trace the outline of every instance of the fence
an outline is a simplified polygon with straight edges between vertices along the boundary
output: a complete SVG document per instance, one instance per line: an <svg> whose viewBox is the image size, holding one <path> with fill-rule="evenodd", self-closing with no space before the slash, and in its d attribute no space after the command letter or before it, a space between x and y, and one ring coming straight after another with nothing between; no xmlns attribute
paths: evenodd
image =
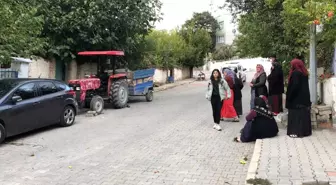
<svg viewBox="0 0 336 185"><path fill-rule="evenodd" d="M0 69L0 79L9 78L18 78L18 71L16 71L12 69Z"/></svg>

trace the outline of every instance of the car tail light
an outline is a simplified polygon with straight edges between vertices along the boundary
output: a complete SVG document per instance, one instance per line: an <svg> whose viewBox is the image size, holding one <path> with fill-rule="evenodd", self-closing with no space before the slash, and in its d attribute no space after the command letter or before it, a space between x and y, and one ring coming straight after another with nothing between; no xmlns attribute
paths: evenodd
<svg viewBox="0 0 336 185"><path fill-rule="evenodd" d="M75 98L76 98L76 92L74 90L70 90L66 92L71 95Z"/></svg>

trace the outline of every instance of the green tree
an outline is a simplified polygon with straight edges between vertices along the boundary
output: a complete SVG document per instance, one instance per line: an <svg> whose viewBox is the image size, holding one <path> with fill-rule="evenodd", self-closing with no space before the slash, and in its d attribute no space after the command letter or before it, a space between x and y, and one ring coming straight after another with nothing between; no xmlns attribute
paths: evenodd
<svg viewBox="0 0 336 185"><path fill-rule="evenodd" d="M144 67L148 67L153 66L165 69L168 69L176 67L180 67L184 58L187 46L183 38L179 35L177 31L174 30L169 32L165 31L155 31L151 32L147 37L146 35L146 41L144 47L144 52L145 52L142 65Z"/></svg>
<svg viewBox="0 0 336 185"><path fill-rule="evenodd" d="M213 59L216 60L228 60L232 59L235 55L236 54L235 51L235 47L234 49L233 45L223 45L221 46L215 50L215 51L212 56Z"/></svg>
<svg viewBox="0 0 336 185"><path fill-rule="evenodd" d="M36 16L37 8L31 5L31 1L21 2L23 1L2 0L0 3L0 20L1 24L0 29L0 63L7 63L11 61L10 57L17 56L30 58L34 54L41 52L43 47L45 43L43 39L39 38L42 29L43 23L41 16Z"/></svg>
<svg viewBox="0 0 336 185"><path fill-rule="evenodd" d="M268 57L275 54L281 61L289 59L306 51L307 47L306 42L296 42L295 38L300 37L300 34L296 32L291 32L286 30L284 17L282 15L283 7L282 0L277 1L271 6L263 0L261 1L254 1L250 0L244 1L226 0L227 5L238 24L239 34L236 40L237 51L240 57ZM307 32L300 32L302 35L307 36Z"/></svg>
<svg viewBox="0 0 336 185"><path fill-rule="evenodd" d="M48 39L49 43L47 49L49 54L65 61L69 61L75 58L77 52L81 50L124 50L127 56L131 56L137 53L143 38L153 26L156 21L160 19L160 11L161 3L157 0L146 0L138 1L130 0L90 1L86 0L82 1L68 0L69 1L57 0L44 0L39 2L43 5L39 8L39 12L44 18L45 22L43 32L43 36Z"/></svg>
<svg viewBox="0 0 336 185"><path fill-rule="evenodd" d="M202 12L200 13L194 13L192 18L189 20L187 20L183 26L183 27L187 28L191 28L195 30L198 29L206 30L210 34L212 41L211 51L215 49L216 43L216 33L220 28L220 26L217 20L212 16L210 12Z"/></svg>
<svg viewBox="0 0 336 185"><path fill-rule="evenodd" d="M186 42L187 46L186 53L183 60L182 59L183 63L184 66L193 67L199 67L204 65L204 61L207 55L211 50L211 48L212 42L211 37L207 30L201 29L194 29L190 27L182 30L181 31L183 38Z"/></svg>

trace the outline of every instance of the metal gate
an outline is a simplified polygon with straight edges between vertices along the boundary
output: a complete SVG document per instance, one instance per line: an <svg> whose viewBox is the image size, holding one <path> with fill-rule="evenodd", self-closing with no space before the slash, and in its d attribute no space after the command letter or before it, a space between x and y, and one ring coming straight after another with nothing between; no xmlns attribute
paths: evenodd
<svg viewBox="0 0 336 185"><path fill-rule="evenodd" d="M18 71L16 71L12 69L0 69L0 79L11 78L18 78Z"/></svg>

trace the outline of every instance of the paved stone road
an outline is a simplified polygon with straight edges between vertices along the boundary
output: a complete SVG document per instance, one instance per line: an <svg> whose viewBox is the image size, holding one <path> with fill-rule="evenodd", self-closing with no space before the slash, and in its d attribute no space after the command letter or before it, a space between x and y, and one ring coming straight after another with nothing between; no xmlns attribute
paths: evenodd
<svg viewBox="0 0 336 185"><path fill-rule="evenodd" d="M155 185L166 184L203 184L213 185L217 184L234 185L244 184L248 165L243 165L238 162L246 155L251 158L254 144L240 144L232 142L233 137L238 133L244 123L225 123L222 133L212 129L212 122L210 104L204 99L204 90L207 84L203 82L196 82L191 84L156 93L154 101L150 103L144 102L143 99L133 101L130 108L119 110L106 110L104 114L96 117L79 116L75 125L68 128L51 128L11 139L0 147L0 185L18 184L27 185L77 185L81 184L98 185L102 184L113 185L150 184ZM250 96L245 96L244 107L249 105L247 100ZM249 88L245 87L246 95Z"/></svg>
<svg viewBox="0 0 336 185"><path fill-rule="evenodd" d="M302 185L302 182L307 182L316 180L320 181L336 183L336 132L332 130L314 131L311 137L293 139L288 137L285 130L281 129L278 137L260 140L257 144L259 143L261 150L259 158L259 162L257 172L257 177L261 178L268 179L275 185Z"/></svg>

